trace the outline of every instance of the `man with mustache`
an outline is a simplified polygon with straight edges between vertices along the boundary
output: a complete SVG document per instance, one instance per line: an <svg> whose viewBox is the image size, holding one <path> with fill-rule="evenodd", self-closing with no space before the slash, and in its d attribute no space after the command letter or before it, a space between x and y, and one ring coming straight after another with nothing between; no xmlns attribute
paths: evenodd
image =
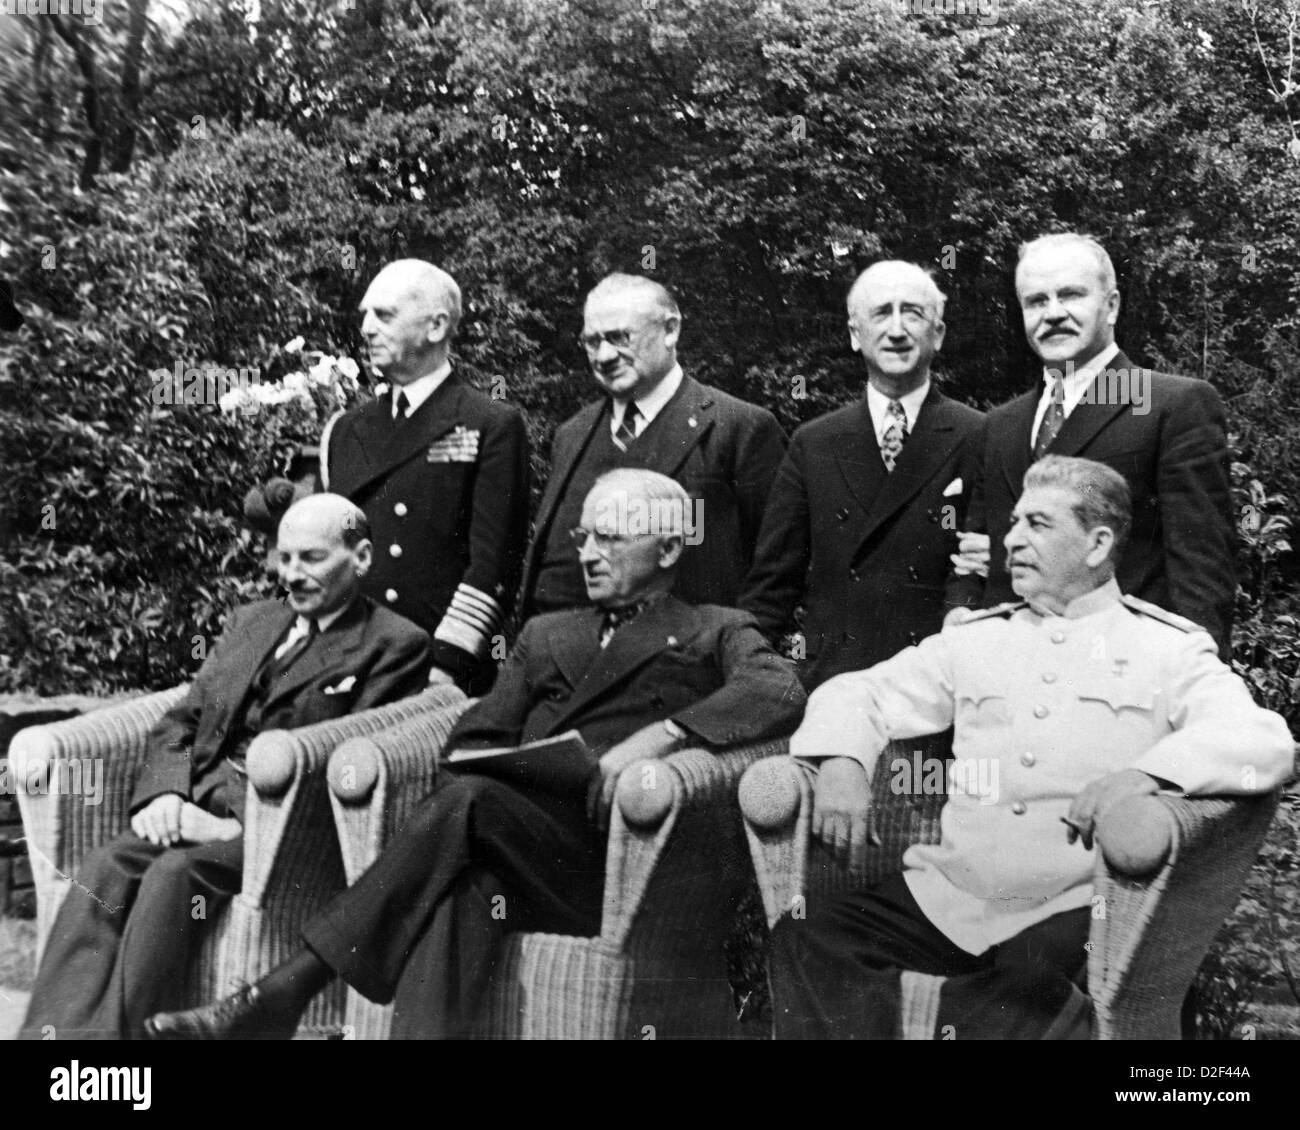
<svg viewBox="0 0 1300 1130"><path fill-rule="evenodd" d="M246 782L244 759L251 740L261 731L301 727L404 698L427 684L429 637L415 625L360 595L360 585L373 557L364 513L337 494L316 494L293 504L280 522L275 556L287 601L265 600L236 609L184 698L161 718L151 733L130 806L130 830L87 856L63 903L48 939L22 1033L29 1038L138 1038L149 1014L178 1004L203 923L214 919L241 886ZM204 917L194 918L195 899L202 899Z"/></svg>
<svg viewBox="0 0 1300 1130"><path fill-rule="evenodd" d="M405 259L388 264L374 278L360 302L361 330L372 365L390 385L388 394L331 419L321 440L321 473L323 488L346 496L365 511L375 540L374 561L362 587L367 597L422 626L432 636L433 681L454 681L471 693L480 693L491 681L503 652L492 653L510 612L528 531L529 451L525 421L520 410L471 386L454 370L449 356L462 311L461 289L448 273L423 260Z"/></svg>
<svg viewBox="0 0 1300 1130"><path fill-rule="evenodd" d="M584 498L599 475L617 468L646 468L670 476L686 487L693 500L676 587L679 596L692 602L735 605L753 557L764 507L784 451L785 436L771 413L685 375L676 355L683 320L675 299L663 285L642 276L617 273L605 277L587 296L580 340L595 379L604 394L557 428L552 449L552 467L525 562L520 607L522 616L580 606L588 601L583 575L568 543L568 531L578 523Z"/></svg>
<svg viewBox="0 0 1300 1130"><path fill-rule="evenodd" d="M1125 477L1133 496L1133 529L1116 575L1121 590L1187 617L1207 630L1227 658L1235 593L1234 544L1225 412L1216 390L1205 381L1155 372L1135 365L1113 340L1120 300L1111 258L1096 240L1074 232L1043 236L1021 246L1015 281L1028 343L1044 363L1042 386L990 412L970 518L958 563L988 571L986 581L973 571L955 578L950 592L959 603L992 606L1014 597L1003 544L1025 469L1046 453L1085 457L1110 465ZM949 618L959 620L966 610L954 609Z"/></svg>
<svg viewBox="0 0 1300 1130"><path fill-rule="evenodd" d="M1091 1005L1083 993L1095 865L1093 848L1096 825L1121 804L1162 791L1188 796L1241 795L1269 792L1291 775L1294 745L1283 718L1254 704L1244 681L1219 659L1211 638L1194 623L1120 592L1114 571L1133 521L1128 487L1118 471L1090 460L1048 454L1029 469L1004 538L1005 558L1018 601L977 613L868 670L839 675L815 691L789 750L824 773L838 765L839 789L816 788L811 830L837 856L858 854L872 832L870 779L886 746L954 726L953 758L939 844L915 844L903 855L903 872L869 888L823 896L815 894L774 928L770 961L777 1037L894 1039L901 1034L900 971L947 977L921 1038L947 1033L958 1039L1087 1038Z"/></svg>
<svg viewBox="0 0 1300 1130"><path fill-rule="evenodd" d="M661 758L685 746L728 746L787 734L800 718L805 697L791 666L770 648L748 615L725 607L690 605L670 592L682 553L689 497L679 484L656 472L622 468L600 478L590 491L568 540L592 606L539 616L527 621L492 691L464 714L448 739L447 750L512 746L577 729L600 763L588 782L514 782L444 768L435 786L368 871L305 927L304 948L252 986L206 1007L154 1017L149 1026L156 1039L219 1039L290 1035L313 995L339 976L373 1002L394 1001L394 1038L454 1038L480 1034L486 995L507 934L521 929L590 936L600 929L608 816L619 774L636 760Z"/></svg>

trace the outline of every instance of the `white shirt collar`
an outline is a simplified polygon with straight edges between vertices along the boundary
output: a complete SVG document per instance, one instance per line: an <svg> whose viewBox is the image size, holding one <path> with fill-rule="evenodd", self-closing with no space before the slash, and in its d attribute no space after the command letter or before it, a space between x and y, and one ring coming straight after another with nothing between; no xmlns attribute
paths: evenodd
<svg viewBox="0 0 1300 1130"><path fill-rule="evenodd" d="M634 398L631 402L635 403L640 414L640 423L636 426L638 435L648 426L666 405L681 385L684 375L681 367L678 363L669 372L652 390L643 396ZM626 402L614 400L611 418L611 434L615 434L622 420Z"/></svg>
<svg viewBox="0 0 1300 1130"><path fill-rule="evenodd" d="M451 373L451 366L449 360L433 371L405 385L391 384L390 393L393 403L392 414L396 413L395 403L398 393L404 393L408 402L407 418L414 414L429 397L435 392Z"/></svg>
<svg viewBox="0 0 1300 1130"><path fill-rule="evenodd" d="M874 429L877 442L883 444L884 434L890 422L887 413L891 398L881 392L868 382L866 398ZM921 407L931 388L931 382L928 377L919 387L898 398L906 416L909 435L915 429Z"/></svg>
<svg viewBox="0 0 1300 1130"><path fill-rule="evenodd" d="M1063 377L1065 411L1067 416L1081 400L1084 393L1093 380L1120 352L1118 344L1113 342L1082 366L1072 367L1068 363L1064 370L1045 368L1043 372L1044 390L1041 407L1050 401L1052 387L1055 377L1058 373Z"/></svg>

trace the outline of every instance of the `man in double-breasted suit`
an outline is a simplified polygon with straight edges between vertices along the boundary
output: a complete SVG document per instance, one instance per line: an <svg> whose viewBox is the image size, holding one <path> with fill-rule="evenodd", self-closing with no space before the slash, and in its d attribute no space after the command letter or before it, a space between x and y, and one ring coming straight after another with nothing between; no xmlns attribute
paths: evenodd
<svg viewBox="0 0 1300 1130"><path fill-rule="evenodd" d="M767 494L784 452L785 436L771 413L685 375L676 357L682 319L676 303L665 287L644 277L614 273L600 282L587 297L581 340L597 382L606 393L560 426L553 441L551 474L541 502L526 561L520 606L523 616L587 604L582 569L568 539L592 484L602 473L619 467L644 468L668 475L684 485L694 500L675 592L689 602L734 605L752 559Z"/></svg>
<svg viewBox="0 0 1300 1130"><path fill-rule="evenodd" d="M862 399L797 429L770 494L755 559L740 604L773 639L793 627L796 606L803 605L801 678L809 691L838 673L871 665L938 630L942 624L945 578L963 526L983 415L942 395L930 380L930 365L944 338L944 297L930 276L914 264L885 260L861 273L848 295L850 341L867 365L867 386Z"/></svg>
<svg viewBox="0 0 1300 1130"><path fill-rule="evenodd" d="M715 606L692 606L669 593L683 544L684 516L691 501L679 484L654 472L625 469L604 476L588 495L576 535L592 607L544 615L527 622L491 693L461 717L447 748L509 746L575 729L601 758L589 783L515 785L490 776L443 772L437 785L370 869L304 930L305 948L252 987L202 1009L153 1018L154 1033L163 1038L233 1038L257 1032L289 1035L312 995L337 975L375 1002L395 1001L394 1036L431 1038L468 1035L477 1031L484 996L508 932L523 930L592 935L600 928L607 816L620 771L639 759L662 757L685 745L723 746L780 735L795 727L805 696L790 664L773 652L746 614Z"/></svg>
<svg viewBox="0 0 1300 1130"><path fill-rule="evenodd" d="M241 885L246 779L243 762L248 745L259 732L305 726L406 697L425 686L429 664L427 635L408 621L362 598L358 588L372 556L364 516L343 498L327 494L310 496L291 507L280 524L276 559L289 602L262 601L236 609L182 701L166 713L152 729L130 804L131 830L87 855L51 929L23 1029L31 1038L107 1038L138 1037L149 1014L178 1003L203 922L213 920Z"/></svg>
<svg viewBox="0 0 1300 1130"><path fill-rule="evenodd" d="M465 384L452 369L448 355L461 312L461 292L451 275L421 260L399 260L381 269L361 301L362 329L372 364L392 386L388 394L331 420L322 438L321 471L325 488L348 497L366 512L375 544L375 561L362 590L376 602L414 621L433 636L434 679L450 679L473 691L482 690L492 679L492 645L510 612L527 534L530 453L521 412Z"/></svg>
<svg viewBox="0 0 1300 1130"><path fill-rule="evenodd" d="M1120 299L1114 268L1103 246L1088 237L1065 233L1041 237L1022 246L1015 277L1028 343L1044 362L1043 384L989 413L978 484L972 499L971 523L979 553L988 555L986 585L973 572L953 583L963 602L994 605L1013 598L1003 542L1023 476L1031 463L1046 453L1084 457L1112 466L1126 478L1133 498L1133 531L1116 575L1121 590L1186 617L1205 628L1228 657L1236 582L1225 410L1215 389L1205 381L1155 372L1134 364L1113 340Z"/></svg>

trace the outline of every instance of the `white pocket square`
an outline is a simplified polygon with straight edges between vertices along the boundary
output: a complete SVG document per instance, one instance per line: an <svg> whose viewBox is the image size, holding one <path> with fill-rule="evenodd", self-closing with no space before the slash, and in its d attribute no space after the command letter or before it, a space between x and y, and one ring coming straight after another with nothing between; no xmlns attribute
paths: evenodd
<svg viewBox="0 0 1300 1130"><path fill-rule="evenodd" d="M353 689L356 683L356 675L349 675L335 686L325 688L323 693L327 695L334 695L347 693Z"/></svg>
<svg viewBox="0 0 1300 1130"><path fill-rule="evenodd" d="M950 497L962 493L963 489L963 480L959 477L948 484L942 493L942 497Z"/></svg>

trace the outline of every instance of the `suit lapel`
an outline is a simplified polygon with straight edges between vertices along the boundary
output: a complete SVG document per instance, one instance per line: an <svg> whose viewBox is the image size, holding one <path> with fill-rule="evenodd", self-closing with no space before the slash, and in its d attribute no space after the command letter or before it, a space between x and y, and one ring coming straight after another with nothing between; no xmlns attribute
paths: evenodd
<svg viewBox="0 0 1300 1130"><path fill-rule="evenodd" d="M244 710L255 679L277 644L287 633L296 616L286 602L273 612L258 618L249 624L245 638L241 645L229 655L227 663L217 684L229 692L221 700L221 710L215 729L229 728L229 720Z"/></svg>
<svg viewBox="0 0 1300 1130"><path fill-rule="evenodd" d="M881 461L883 480L869 508L858 548L858 552L880 527L909 502L949 459L957 440L946 398L932 387L921 407L915 426L909 436L892 473L885 472ZM871 446L875 447L874 432L868 432Z"/></svg>
<svg viewBox="0 0 1300 1130"><path fill-rule="evenodd" d="M571 687L577 689L591 668L594 659L599 652L599 636L602 612L594 606L575 612L572 630L557 631L549 637L550 654L559 670Z"/></svg>
<svg viewBox="0 0 1300 1130"><path fill-rule="evenodd" d="M1079 455L1099 432L1129 406L1123 403L1105 403L1105 386L1098 386L1108 373L1118 370L1130 370L1132 366L1127 357L1121 352L1094 378L1085 397L1067 417L1049 449L1049 453L1067 456Z"/></svg>
<svg viewBox="0 0 1300 1130"><path fill-rule="evenodd" d="M399 424L391 418L391 400L387 397L375 401L364 409L356 430L360 449L358 453L363 467L361 475L352 486L353 493L362 490L377 478L418 455L423 456L429 445L454 428L458 424L463 387L453 372L404 424Z"/></svg>
<svg viewBox="0 0 1300 1130"><path fill-rule="evenodd" d="M606 648L598 653L577 685L577 690L563 713L552 725L552 732L561 732L572 717L601 695L622 683L628 675L669 647L677 645L693 634L693 622L689 607L671 596L665 596L641 613L636 620L615 632Z"/></svg>
<svg viewBox="0 0 1300 1130"><path fill-rule="evenodd" d="M1022 488L1024 476L1032 460L1032 434L1034 417L1043 389L1040 384L1011 402L1004 426L1009 435L1008 441L1002 444L1002 468L1012 498L1018 498Z"/></svg>
<svg viewBox="0 0 1300 1130"><path fill-rule="evenodd" d="M690 454L714 426L716 402L707 388L685 375L677 391L656 417L649 429L637 438L628 453L631 460L637 464L672 477L676 475Z"/></svg>
<svg viewBox="0 0 1300 1130"><path fill-rule="evenodd" d="M367 617L363 600L357 598L346 612L326 631L321 633L314 642L270 688L263 708L267 713L279 701L296 693L325 671L345 668L348 656L360 647L363 641Z"/></svg>
<svg viewBox="0 0 1300 1130"><path fill-rule="evenodd" d="M850 418L850 426L835 437L833 443L835 460L846 483L864 513L869 513L888 473L884 467L865 395Z"/></svg>
<svg viewBox="0 0 1300 1130"><path fill-rule="evenodd" d="M602 398L583 407L574 418L576 422L575 429L578 439L567 452L558 453L547 484L547 489L536 520L536 530L530 548L530 553L536 553L539 546L544 540L560 500L564 496L570 476L603 419L608 398Z"/></svg>

